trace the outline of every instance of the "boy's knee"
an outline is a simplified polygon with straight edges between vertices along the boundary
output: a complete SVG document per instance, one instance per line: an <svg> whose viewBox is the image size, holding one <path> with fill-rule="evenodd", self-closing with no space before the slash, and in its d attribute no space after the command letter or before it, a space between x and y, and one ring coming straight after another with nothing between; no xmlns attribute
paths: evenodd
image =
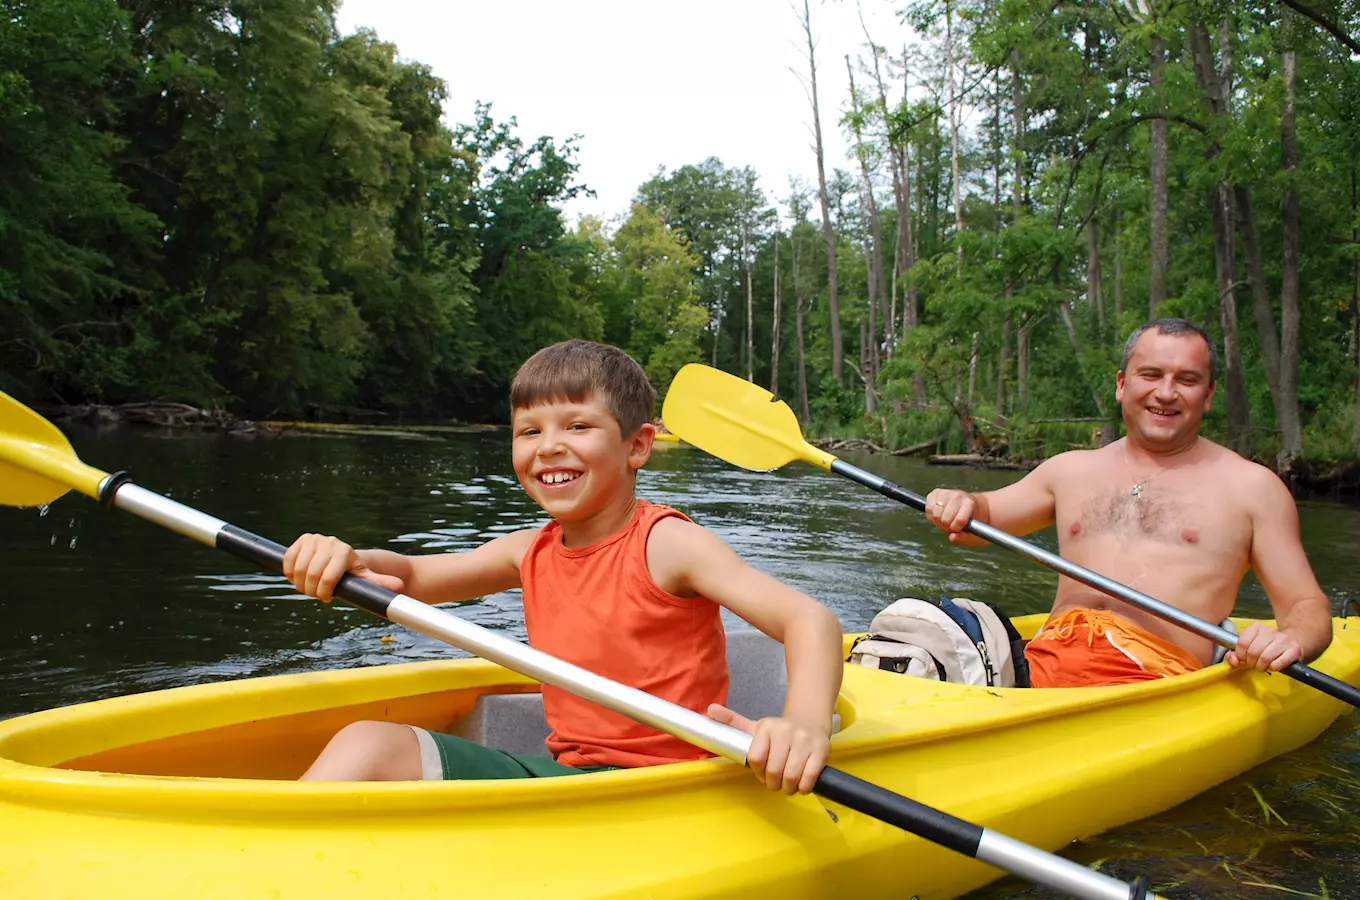
<svg viewBox="0 0 1360 900"><path fill-rule="evenodd" d="M355 769L355 777L365 780L408 780L420 778L419 745L412 728L401 724L366 720L354 722L344 727L332 738L330 746L343 755Z"/></svg>

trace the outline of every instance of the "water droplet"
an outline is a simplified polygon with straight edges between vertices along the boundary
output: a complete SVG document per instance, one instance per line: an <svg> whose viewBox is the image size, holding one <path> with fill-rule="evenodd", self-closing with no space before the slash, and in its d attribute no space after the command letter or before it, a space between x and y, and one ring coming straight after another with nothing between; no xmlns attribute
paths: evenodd
<svg viewBox="0 0 1360 900"><path fill-rule="evenodd" d="M55 546L56 540L56 536L57 535L53 534L50 540L50 544L51 546Z"/></svg>
<svg viewBox="0 0 1360 900"><path fill-rule="evenodd" d="M40 504L38 508L40 517L45 517L49 513L50 509L50 504Z"/></svg>
<svg viewBox="0 0 1360 900"><path fill-rule="evenodd" d="M69 549L75 549L77 544L77 538L73 537L69 544Z"/></svg>

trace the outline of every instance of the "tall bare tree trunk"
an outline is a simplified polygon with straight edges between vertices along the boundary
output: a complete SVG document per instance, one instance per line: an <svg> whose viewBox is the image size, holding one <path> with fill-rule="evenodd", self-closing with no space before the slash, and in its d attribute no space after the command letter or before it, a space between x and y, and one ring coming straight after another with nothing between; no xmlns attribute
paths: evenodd
<svg viewBox="0 0 1360 900"><path fill-rule="evenodd" d="M808 1L804 0L804 10L801 23L805 31L807 39L810 80L810 97L814 120L814 131L822 227L827 259L830 329L832 348L832 375L836 382L843 383L844 364L840 317L836 255L836 240L831 221L824 163L824 155L816 80L815 48Z"/></svg>
<svg viewBox="0 0 1360 900"><path fill-rule="evenodd" d="M747 380L754 383L753 322L753 264L749 232L749 223L747 214L743 214L741 226L741 234L744 275L746 291L746 356Z"/></svg>
<svg viewBox="0 0 1360 900"><path fill-rule="evenodd" d="M1352 299L1351 305L1353 344L1360 344L1360 335L1356 334L1360 326L1360 231L1354 223L1360 223L1360 169L1354 155L1352 159L1351 182L1352 224L1351 239L1356 248L1353 258ZM1352 438L1352 451L1360 455L1360 367L1357 372L1356 415ZM1357 346L1356 358L1358 366L1360 366L1360 346Z"/></svg>
<svg viewBox="0 0 1360 900"><path fill-rule="evenodd" d="M1000 348L998 356L998 370L996 400L995 402L996 414L999 418L1005 416L1007 395L1006 390L1007 383L1006 378L1009 361L1009 353L1012 336L1012 320L1011 313L1007 312L1003 317L1001 325L1001 333Z"/></svg>
<svg viewBox="0 0 1360 900"><path fill-rule="evenodd" d="M719 341L722 322L724 317L723 312L724 295L721 286L717 290L717 315L715 316L714 335L712 351L711 366L717 369L718 351Z"/></svg>
<svg viewBox="0 0 1360 900"><path fill-rule="evenodd" d="M1211 190L1208 198L1212 210L1215 262L1219 299L1220 319L1224 341L1224 371L1229 447L1248 459L1251 455L1249 412L1240 348L1236 294L1237 281L1233 226L1232 192L1229 184L1223 180ZM1216 68L1208 28L1203 22L1194 22L1190 28L1192 53L1203 104L1211 116L1218 118L1230 116L1231 87L1227 82L1231 77L1230 46L1224 42L1220 64ZM1211 159L1219 154L1220 148L1212 140L1204 153Z"/></svg>
<svg viewBox="0 0 1360 900"><path fill-rule="evenodd" d="M976 388L980 333L974 330L971 337L968 380L967 405L970 413L974 403Z"/></svg>
<svg viewBox="0 0 1360 900"><path fill-rule="evenodd" d="M794 286L797 363L800 420L805 428L810 418L804 336L804 319L805 305L803 280L800 276L800 254L796 231L798 222L796 220L791 232L792 268L791 272Z"/></svg>
<svg viewBox="0 0 1360 900"><path fill-rule="evenodd" d="M1017 377L1019 394L1020 412L1022 416L1027 415L1029 410L1029 384L1028 380L1029 366L1030 332L1034 322L1027 313L1021 313L1021 322L1017 339Z"/></svg>
<svg viewBox="0 0 1360 900"><path fill-rule="evenodd" d="M876 390L879 367L879 344L877 334L877 321L876 316L877 300L870 277L867 302L868 312L867 333L863 332L861 336L863 361L863 375L866 385L866 413L873 413L876 409ZM866 265L870 262L871 252L866 248Z"/></svg>
<svg viewBox="0 0 1360 900"><path fill-rule="evenodd" d="M904 299L903 324L904 333L918 324L918 292L911 274L918 255L917 234L913 216L910 141L905 135L901 140L901 154L899 162L901 169L903 211L899 211L899 239L905 259L903 270L908 282ZM909 102L909 69L907 49L903 48L903 106ZM901 230L905 224L905 236Z"/></svg>
<svg viewBox="0 0 1360 900"><path fill-rule="evenodd" d="M1114 307L1113 314L1117 328L1122 327L1121 322L1123 310L1123 271L1122 248L1122 222L1123 212L1122 208L1117 207L1115 215L1114 272L1114 296L1113 301Z"/></svg>
<svg viewBox="0 0 1360 900"><path fill-rule="evenodd" d="M1285 25L1287 48L1282 54L1282 72L1285 89L1281 133L1282 170L1285 185L1282 207L1283 247L1281 309L1280 405L1278 410L1281 433L1281 447L1277 467L1282 476L1288 476L1301 455L1301 427L1297 394L1298 346L1300 323L1300 249L1299 242L1300 214L1297 184L1296 105L1296 58L1293 42L1292 13L1285 12Z"/></svg>
<svg viewBox="0 0 1360 900"><path fill-rule="evenodd" d="M1011 152L1013 171L1012 182L1012 225L1018 223L1023 213L1023 154L1022 143L1025 121L1025 109L1022 78L1020 71L1020 50L1016 47L1011 82L1014 131ZM1012 330L1012 308L1015 286L1009 277L1004 286L1005 310L1002 325L1002 343L999 360L997 416L1004 415L1006 402L1005 377L1008 372L1010 343ZM1025 342L1023 349L1017 344L1017 380L1020 386L1022 414L1028 410L1028 329L1023 317L1017 340Z"/></svg>
<svg viewBox="0 0 1360 900"><path fill-rule="evenodd" d="M999 238L1002 223L1001 203L1002 159L1001 100L1001 78L999 68L994 80L993 100L994 104L992 125L994 146L993 163L993 226L995 245L994 260L1000 257ZM1004 416L1005 404L1006 370L1008 363L1010 316L1009 303L1003 309L1002 333L997 358L995 415L999 418Z"/></svg>
<svg viewBox="0 0 1360 900"><path fill-rule="evenodd" d="M1149 318L1156 318L1158 308L1167 300L1167 271L1169 267L1168 202L1168 155L1167 124L1165 118L1156 118L1151 121L1150 164L1150 258L1149 285ZM1154 97L1155 111L1163 114L1165 105L1162 95L1166 51L1164 39L1157 34L1151 38L1150 84Z"/></svg>
<svg viewBox="0 0 1360 900"><path fill-rule="evenodd" d="M952 22L952 0L946 0L946 59L951 145L952 196L955 218L957 254L957 269L961 274L964 254L963 239L964 224L962 215L959 159L959 140L958 107L955 82Z"/></svg>
<svg viewBox="0 0 1360 900"><path fill-rule="evenodd" d="M1099 215L1094 211L1086 225L1088 258L1087 285L1087 298L1095 313L1099 332L1104 333L1104 316L1101 259L1099 249Z"/></svg>
<svg viewBox="0 0 1360 900"><path fill-rule="evenodd" d="M860 358L860 377L863 384L865 395L865 413L872 416L876 411L876 396L872 366L868 333L872 325L866 322L864 318L859 318L859 326L861 351ZM869 313L872 317L872 305Z"/></svg>
<svg viewBox="0 0 1360 900"><path fill-rule="evenodd" d="M1269 286L1265 279L1256 223L1252 193L1249 187L1239 185L1234 187L1240 236L1247 265L1253 302L1253 314L1258 326L1259 348L1273 404L1276 408L1276 419L1279 420L1280 358L1279 334L1276 330L1275 319L1269 294Z"/></svg>
<svg viewBox="0 0 1360 900"><path fill-rule="evenodd" d="M772 333L771 366L771 393L777 396L778 392L781 336L781 277L779 251L780 247L780 235L777 229L774 234L773 318Z"/></svg>
<svg viewBox="0 0 1360 900"><path fill-rule="evenodd" d="M867 379L875 385L880 365L880 342L876 310L882 313L882 321L886 324L889 318L887 310L892 304L886 296L881 228L873 187L868 152L863 143L861 127L859 123L861 111L849 56L845 55L854 117L853 129L856 155L860 164L865 208L869 219L865 235L868 251L866 255L869 314L868 332L869 346Z"/></svg>
<svg viewBox="0 0 1360 900"><path fill-rule="evenodd" d="M1083 352L1082 341L1073 319L1067 302L1059 300L1057 307L1066 330L1081 373L1091 395L1098 414L1102 419L1108 416L1106 404L1101 391L1090 377L1083 360Z"/></svg>
<svg viewBox="0 0 1360 900"><path fill-rule="evenodd" d="M877 92L878 113L884 123L884 138L889 151L896 216L897 232L894 247L891 284L884 284L884 256L878 234L880 226L875 212L876 249L879 257L878 274L880 285L880 298L884 308L883 325L885 354L890 357L894 351L897 338L897 312L898 280L905 267L903 226L907 208L903 195L902 174L903 141L895 137L889 123L886 92L880 62L880 48L872 39L861 14L861 24L871 51Z"/></svg>

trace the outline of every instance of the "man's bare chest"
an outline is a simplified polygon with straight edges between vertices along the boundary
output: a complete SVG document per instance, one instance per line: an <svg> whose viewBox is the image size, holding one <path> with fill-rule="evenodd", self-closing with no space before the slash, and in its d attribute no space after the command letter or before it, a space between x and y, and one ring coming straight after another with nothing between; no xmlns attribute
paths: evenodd
<svg viewBox="0 0 1360 900"><path fill-rule="evenodd" d="M1114 539L1127 544L1149 542L1184 548L1208 555L1238 556L1248 551L1251 531L1247 512L1235 499L1213 486L1168 483L1143 485L1138 491L1128 486L1114 485L1093 491L1072 490L1069 496L1058 495L1057 524L1064 543L1071 544L1097 538Z"/></svg>

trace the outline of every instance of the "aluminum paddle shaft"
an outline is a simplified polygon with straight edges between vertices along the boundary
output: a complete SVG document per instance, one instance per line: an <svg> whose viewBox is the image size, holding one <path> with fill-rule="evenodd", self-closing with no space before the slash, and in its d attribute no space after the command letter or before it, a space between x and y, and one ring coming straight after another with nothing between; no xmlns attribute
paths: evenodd
<svg viewBox="0 0 1360 900"><path fill-rule="evenodd" d="M985 523L974 520L969 522L964 531L1033 560L1059 573L1170 622L1228 649L1236 649L1239 637L1225 629L1083 567L1038 546ZM828 469L890 498L925 513L928 503L923 496L836 458ZM1298 681L1354 706L1360 706L1360 689L1299 662L1295 662L1280 671Z"/></svg>

